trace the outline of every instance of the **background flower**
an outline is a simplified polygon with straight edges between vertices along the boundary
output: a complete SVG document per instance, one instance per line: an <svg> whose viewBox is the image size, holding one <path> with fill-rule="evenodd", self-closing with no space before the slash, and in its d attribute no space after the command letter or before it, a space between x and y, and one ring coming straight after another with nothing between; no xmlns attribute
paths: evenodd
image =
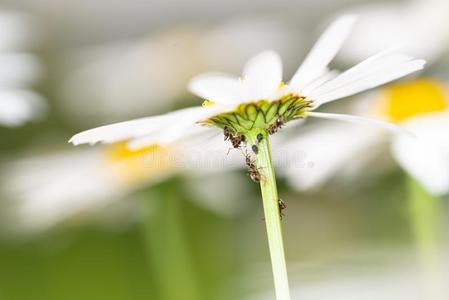
<svg viewBox="0 0 449 300"><path fill-rule="evenodd" d="M418 0L409 0L400 2L370 2L347 9L346 12L354 13L360 16L360 23L354 33L350 38L350 43L356 45L353 47L345 47L342 52L344 59L350 61L356 61L364 58L386 47L393 45L406 45L411 54L421 57L430 62L434 62L448 51L449 33L449 29L445 21L449 15L449 5L447 1L441 0L432 0L428 1Z"/></svg>
<svg viewBox="0 0 449 300"><path fill-rule="evenodd" d="M189 185L200 185L202 181L214 185L214 193L225 188L219 188L217 183L205 179L213 174L218 174L236 169L240 160L235 151L227 155L228 148L220 138L200 145L186 142L162 146L155 145L137 150L129 150L124 143L98 149L86 149L52 152L41 155L36 155L6 164L0 175L3 179L2 187L9 196L16 199L5 214L6 222L13 222L17 232L34 233L46 230L63 222L79 222L100 211L108 208L144 186L155 185L169 178L183 173L195 178ZM215 195L195 201L217 213L232 214L237 211L232 199L226 200ZM132 201L128 201L129 211L126 211L130 219L134 220L131 212L135 206ZM197 192L207 196L206 189L196 188ZM239 184L234 180L234 184Z"/></svg>
<svg viewBox="0 0 449 300"><path fill-rule="evenodd" d="M361 104L355 106L354 111L363 115L373 115L399 124L415 136L415 138L405 135L389 135L377 130L367 130L363 132L354 126L348 125L329 124L308 131L291 143L291 146L310 155L309 159L314 162L313 168L299 170L298 174L294 173L294 168L290 168L288 176L295 187L299 189L307 189L319 186L338 173L337 166L347 170L358 166L358 172L363 172L374 160L379 166L379 150L391 141L392 155L402 167L425 186L428 191L437 195L443 195L449 192L449 181L447 175L447 151L449 144L445 138L448 116L447 112L448 104L447 88L443 83L430 79L421 79L391 85L380 92L367 95ZM318 145L325 145L321 151L312 151ZM330 157L326 150L330 148L336 149ZM346 141L343 145L340 141ZM349 140L352 135L353 140Z"/></svg>
<svg viewBox="0 0 449 300"><path fill-rule="evenodd" d="M42 69L42 65L37 56L31 53L29 49L36 41L36 37L39 33L32 19L27 15L18 11L0 10L0 119L0 125L11 127L21 125L30 120L38 118L42 115L45 110L45 106L41 97L36 93L31 90L33 84L41 77Z"/></svg>

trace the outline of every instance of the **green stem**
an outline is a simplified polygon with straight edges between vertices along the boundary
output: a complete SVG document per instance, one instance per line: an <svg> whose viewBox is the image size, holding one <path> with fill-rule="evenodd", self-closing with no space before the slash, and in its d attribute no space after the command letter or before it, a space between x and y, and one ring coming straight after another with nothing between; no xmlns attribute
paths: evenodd
<svg viewBox="0 0 449 300"><path fill-rule="evenodd" d="M445 299L444 294L444 288L440 257L439 252L439 226L440 214L439 199L431 195L426 191L413 179L409 178L408 183L410 220L412 224L412 228L418 256L422 269L427 291L427 299L436 300L440 300Z"/></svg>
<svg viewBox="0 0 449 300"><path fill-rule="evenodd" d="M143 223L144 235L146 243L146 248L151 270L156 276L159 288L161 298L165 300L176 300L180 299L193 300L197 300L202 298L199 294L199 286L197 280L197 274L194 269L191 254L184 229L181 202L173 188L173 182L168 182L160 185L157 190L150 199L144 199L142 205Z"/></svg>
<svg viewBox="0 0 449 300"><path fill-rule="evenodd" d="M288 279L282 233L282 226L281 222L278 196L274 169L273 167L268 137L265 131L253 129L246 136L250 144L249 149L253 145L257 145L258 149L258 153L256 156L256 165L262 176L260 184L263 201L264 213L270 253L274 280L275 291L277 300L290 300L290 296ZM262 139L260 142L257 138L257 134L262 134Z"/></svg>

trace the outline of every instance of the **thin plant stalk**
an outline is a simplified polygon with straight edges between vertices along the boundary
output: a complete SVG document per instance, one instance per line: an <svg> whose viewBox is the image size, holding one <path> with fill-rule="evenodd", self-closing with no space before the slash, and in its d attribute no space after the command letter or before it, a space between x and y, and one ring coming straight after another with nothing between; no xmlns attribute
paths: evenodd
<svg viewBox="0 0 449 300"><path fill-rule="evenodd" d="M417 253L420 263L422 269L423 279L426 286L427 299L434 300L441 300L446 299L444 295L443 272L441 268L441 263L439 250L440 248L440 237L439 233L440 217L440 199L430 194L426 191L413 179L409 177L408 182L408 193L410 220L411 222Z"/></svg>
<svg viewBox="0 0 449 300"><path fill-rule="evenodd" d="M256 158L256 165L261 174L260 184L263 201L264 214L273 274L275 291L277 300L290 300L290 295L288 279L283 240L281 219L275 174L272 161L268 136L265 131L252 130L247 136L249 142L253 145L257 145L258 151ZM261 139L256 136L262 134Z"/></svg>
<svg viewBox="0 0 449 300"><path fill-rule="evenodd" d="M188 239L184 231L181 202L182 201L172 187L173 182L169 181L158 186L153 195L147 199L142 199L143 229L149 266L157 281L161 298L165 300L176 300L180 299L193 300L202 299L200 294L197 273L194 269L191 252L188 243Z"/></svg>

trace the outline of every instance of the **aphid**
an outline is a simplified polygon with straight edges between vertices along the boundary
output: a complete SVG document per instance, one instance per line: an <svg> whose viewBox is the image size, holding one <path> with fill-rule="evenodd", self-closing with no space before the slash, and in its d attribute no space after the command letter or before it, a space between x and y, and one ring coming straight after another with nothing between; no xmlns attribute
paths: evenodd
<svg viewBox="0 0 449 300"><path fill-rule="evenodd" d="M231 138L231 142L234 148L239 148L241 146L242 142L246 141L245 140L245 136L243 135L237 135L239 134L235 135Z"/></svg>
<svg viewBox="0 0 449 300"><path fill-rule="evenodd" d="M251 150L252 148L253 153L257 155L259 151L258 147L256 146L258 145L252 145Z"/></svg>
<svg viewBox="0 0 449 300"><path fill-rule="evenodd" d="M235 134L231 132L227 126L226 125L223 129L224 133L224 139L225 141L229 140L234 148L238 148L242 145L240 144L245 141L245 136L240 134Z"/></svg>
<svg viewBox="0 0 449 300"><path fill-rule="evenodd" d="M226 125L223 129L224 133L224 141L226 141L230 139L231 139L232 134L228 127Z"/></svg>
<svg viewBox="0 0 449 300"><path fill-rule="evenodd" d="M258 183L262 180L262 176L258 170L257 168L253 167L249 168L248 169L248 174L252 181Z"/></svg>
<svg viewBox="0 0 449 300"><path fill-rule="evenodd" d="M280 116L278 116L278 117L273 125L272 124L268 130L268 133L271 135L275 133L280 129L282 128L285 123L282 117Z"/></svg>
<svg viewBox="0 0 449 300"><path fill-rule="evenodd" d="M263 139L263 135L260 133L256 135L258 136L256 137L258 142L260 143Z"/></svg>
<svg viewBox="0 0 449 300"><path fill-rule="evenodd" d="M261 181L262 180L262 176L259 171L255 163L255 160L251 158L249 154L246 154L245 156L247 168L248 168L248 174L252 181L256 182L257 183Z"/></svg>
<svg viewBox="0 0 449 300"><path fill-rule="evenodd" d="M283 201L280 197L278 200L278 204L279 208L280 218L282 219L283 216L285 216L283 212L283 210L287 208L287 205L285 201Z"/></svg>

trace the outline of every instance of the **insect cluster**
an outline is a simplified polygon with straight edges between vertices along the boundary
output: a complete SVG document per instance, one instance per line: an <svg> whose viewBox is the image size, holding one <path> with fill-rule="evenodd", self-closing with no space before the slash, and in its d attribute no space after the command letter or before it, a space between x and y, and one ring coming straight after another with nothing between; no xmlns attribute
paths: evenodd
<svg viewBox="0 0 449 300"><path fill-rule="evenodd" d="M251 156L245 148L244 153L241 145L247 141L244 135L232 132L229 128L225 126L223 130L224 130L224 141L230 141L233 147L233 148L240 149L244 154L245 158L246 165L248 170L248 175L252 181L259 183L262 179L262 175L259 170L259 169L256 165L255 159ZM258 145L252 145L251 148L252 152L256 155L258 154ZM258 142L261 142L263 138L263 134L258 134L257 137Z"/></svg>
<svg viewBox="0 0 449 300"><path fill-rule="evenodd" d="M257 134L256 138L258 143L251 145L252 154L248 153L246 146L246 139L244 135L232 132L229 128L225 126L223 130L224 130L224 141L230 141L233 147L233 148L241 150L245 157L245 161L247 168L247 173L251 180L258 183L263 179L263 175L261 174L260 169L256 164L256 159L252 156L258 155L259 151L258 144L262 142L265 136L261 133ZM281 117L278 117L275 123L268 129L268 133L272 134L278 131L284 124L284 123ZM280 218L284 217L283 211L287 206L283 200L279 198L278 202ZM242 149L242 144L245 144L245 150Z"/></svg>
<svg viewBox="0 0 449 300"><path fill-rule="evenodd" d="M233 133L226 125L223 130L224 130L224 140L227 141L229 140L234 148L240 148L241 144L244 142L245 142L245 136L241 134L235 133Z"/></svg>
<svg viewBox="0 0 449 300"><path fill-rule="evenodd" d="M278 116L274 124L271 125L268 130L268 133L271 135L275 134L277 132L284 126L285 122L281 116Z"/></svg>

